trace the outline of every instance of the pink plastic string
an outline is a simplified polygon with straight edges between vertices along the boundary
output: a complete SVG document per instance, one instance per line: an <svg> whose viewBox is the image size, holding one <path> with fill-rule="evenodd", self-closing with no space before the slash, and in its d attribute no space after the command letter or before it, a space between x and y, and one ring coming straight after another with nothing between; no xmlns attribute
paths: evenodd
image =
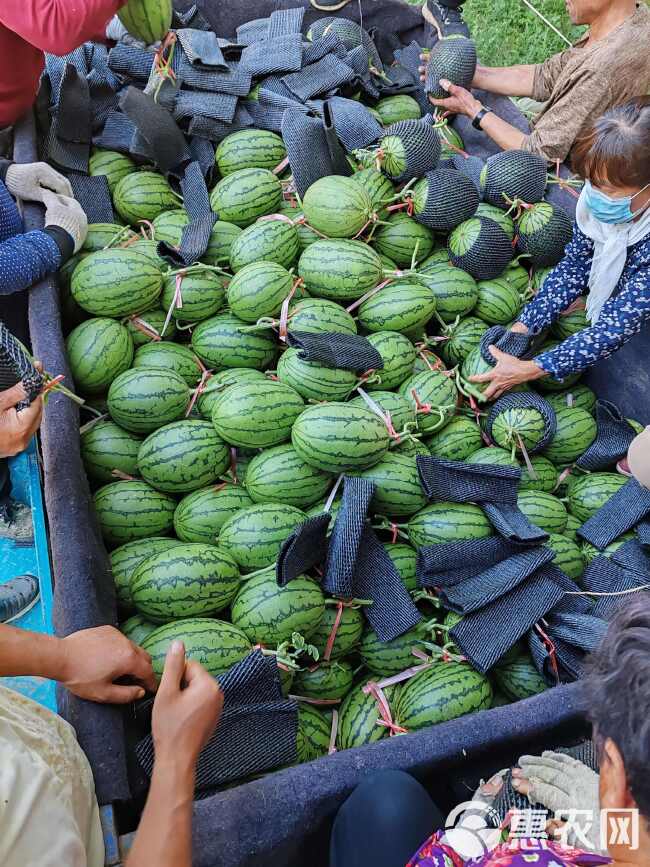
<svg viewBox="0 0 650 867"><path fill-rule="evenodd" d="M289 293L282 303L279 325L279 336L281 341L287 342L289 310L289 305L299 286L303 284L302 278L297 278L294 283Z"/></svg>
<svg viewBox="0 0 650 867"><path fill-rule="evenodd" d="M363 688L364 693L372 695L377 703L379 713L381 718L376 721L376 724L388 728L391 736L398 734L406 734L407 730L393 722L391 710L388 702L382 690L376 682L370 681Z"/></svg>

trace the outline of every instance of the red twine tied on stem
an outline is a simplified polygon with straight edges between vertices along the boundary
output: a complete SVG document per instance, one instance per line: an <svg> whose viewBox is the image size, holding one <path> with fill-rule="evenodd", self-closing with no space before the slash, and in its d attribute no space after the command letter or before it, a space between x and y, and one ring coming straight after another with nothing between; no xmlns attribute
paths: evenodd
<svg viewBox="0 0 650 867"><path fill-rule="evenodd" d="M237 471L237 451L235 447L231 447L230 452L230 470L235 484L238 484Z"/></svg>
<svg viewBox="0 0 650 867"><path fill-rule="evenodd" d="M430 403L422 403L420 400L416 390L411 388L411 394L415 402L416 406L416 413L429 414L431 413L433 408Z"/></svg>
<svg viewBox="0 0 650 867"><path fill-rule="evenodd" d="M559 669L558 667L556 649L554 643L541 627L539 623L536 623L534 628L540 636L544 645L548 651L552 669L558 683L560 682Z"/></svg>
<svg viewBox="0 0 650 867"><path fill-rule="evenodd" d="M323 657L324 661L329 661L334 645L343 614L343 610L346 605L343 601L337 601L337 611L333 625L327 640Z"/></svg>
<svg viewBox="0 0 650 867"><path fill-rule="evenodd" d="M163 79L168 78L175 82L176 76L171 66L171 50L176 42L176 32L170 31L162 42L155 54L154 63L154 67L155 73ZM166 54L170 52L168 57Z"/></svg>
<svg viewBox="0 0 650 867"><path fill-rule="evenodd" d="M367 300L372 297L391 282L390 278L381 283L376 287L365 294L350 305L346 310L350 314Z"/></svg>
<svg viewBox="0 0 650 867"><path fill-rule="evenodd" d="M60 374L55 377L53 377L46 382L41 391L41 395L45 395L63 381L66 377L62 374Z"/></svg>
<svg viewBox="0 0 650 867"><path fill-rule="evenodd" d="M193 391L192 396L185 414L185 418L189 417L198 399L205 391L208 382L211 377L213 372L204 368L203 369L201 378L195 390Z"/></svg>
<svg viewBox="0 0 650 867"><path fill-rule="evenodd" d="M376 721L376 724L389 729L389 735L404 734L408 733L408 730L394 723L389 703L380 686L375 681L370 681L363 689L364 692L371 695L375 698L381 718Z"/></svg>
<svg viewBox="0 0 650 867"><path fill-rule="evenodd" d="M154 327L138 316L133 316L128 318L129 320L135 328L153 341L161 341L162 337Z"/></svg>
<svg viewBox="0 0 650 867"><path fill-rule="evenodd" d="M391 521L390 528L392 534L391 539L391 544L396 544L399 534L399 530L397 524Z"/></svg>
<svg viewBox="0 0 650 867"><path fill-rule="evenodd" d="M133 476L128 474L121 471L117 469L112 469L111 474L116 478L126 481L134 481L137 479Z"/></svg>
<svg viewBox="0 0 650 867"><path fill-rule="evenodd" d="M182 309L183 304L182 293L182 282L186 274L186 270L180 270L175 277L175 290L168 310L166 316L162 331L162 335L164 335L170 323L174 309Z"/></svg>
<svg viewBox="0 0 650 867"><path fill-rule="evenodd" d="M286 342L288 333L289 305L299 286L303 285L304 281L299 276L295 281L289 293L282 303L279 324L279 337L281 341Z"/></svg>

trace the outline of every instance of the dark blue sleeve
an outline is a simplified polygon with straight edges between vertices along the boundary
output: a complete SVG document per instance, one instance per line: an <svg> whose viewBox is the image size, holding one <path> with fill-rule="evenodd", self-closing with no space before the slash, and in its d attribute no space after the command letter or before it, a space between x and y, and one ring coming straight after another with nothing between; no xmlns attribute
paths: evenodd
<svg viewBox="0 0 650 867"><path fill-rule="evenodd" d="M524 309L519 320L528 327L530 333L536 335L553 323L565 309L587 289L593 256L593 242L582 233L576 223L571 242L567 245L563 259L548 275L535 298Z"/></svg>
<svg viewBox="0 0 650 867"><path fill-rule="evenodd" d="M23 225L21 217L15 202L2 181L0 181L0 242L23 232Z"/></svg>

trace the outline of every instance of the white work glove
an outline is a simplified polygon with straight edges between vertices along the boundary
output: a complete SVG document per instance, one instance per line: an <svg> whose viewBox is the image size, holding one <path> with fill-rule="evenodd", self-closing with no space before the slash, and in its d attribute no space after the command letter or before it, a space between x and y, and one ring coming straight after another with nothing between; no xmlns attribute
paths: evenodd
<svg viewBox="0 0 650 867"><path fill-rule="evenodd" d="M132 47L145 48L147 47L145 43L130 35L127 29L116 14L109 22L106 28L105 35L108 40L118 42Z"/></svg>
<svg viewBox="0 0 650 867"><path fill-rule="evenodd" d="M583 819L579 813L574 821L570 821L567 837L568 844L578 848L583 847L588 843L592 852L601 853L600 844L600 820L599 775L581 762L568 755L545 750L541 756L522 756L518 763L521 770L522 783L513 774L513 788L525 792L531 804L539 803L552 812L564 812L566 817L569 811L590 811L590 817Z"/></svg>
<svg viewBox="0 0 650 867"><path fill-rule="evenodd" d="M43 202L46 208L45 219L45 227L52 226L57 226L64 230L74 239L74 253L78 252L82 246L86 238L88 227L87 217L82 207L75 199L64 195L60 195L44 190L43 195Z"/></svg>
<svg viewBox="0 0 650 867"><path fill-rule="evenodd" d="M12 164L6 171L5 184L8 190L14 197L24 200L40 202L44 202L43 195L44 191L51 191L66 196L73 197L73 192L69 180L44 162L25 164Z"/></svg>

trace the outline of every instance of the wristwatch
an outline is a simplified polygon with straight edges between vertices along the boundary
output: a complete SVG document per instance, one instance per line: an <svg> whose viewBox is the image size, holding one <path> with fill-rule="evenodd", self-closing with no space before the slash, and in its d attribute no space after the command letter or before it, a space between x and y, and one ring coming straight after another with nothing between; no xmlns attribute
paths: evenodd
<svg viewBox="0 0 650 867"><path fill-rule="evenodd" d="M477 113L472 120L472 125L476 130L481 130L481 123L486 114L490 113L492 110L489 108L482 107Z"/></svg>

